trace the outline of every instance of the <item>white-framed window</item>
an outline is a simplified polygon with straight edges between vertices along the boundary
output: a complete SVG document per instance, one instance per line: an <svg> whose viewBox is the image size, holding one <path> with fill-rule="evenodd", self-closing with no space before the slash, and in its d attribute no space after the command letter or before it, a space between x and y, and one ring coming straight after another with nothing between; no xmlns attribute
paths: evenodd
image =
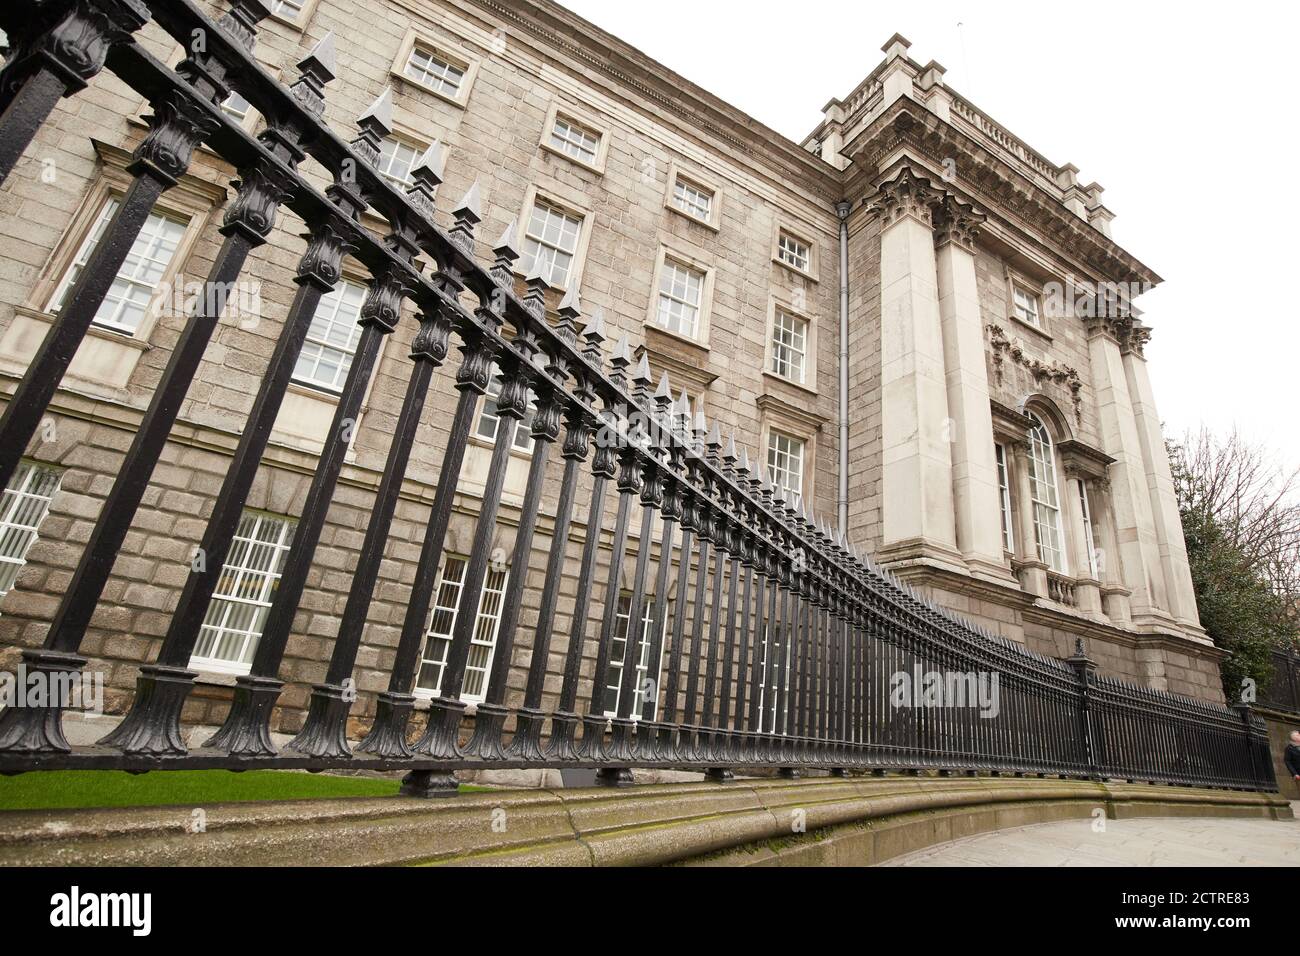
<svg viewBox="0 0 1300 956"><path fill-rule="evenodd" d="M204 670L232 673L248 673L292 543L296 520L245 510L233 539L191 659L191 666Z"/></svg>
<svg viewBox="0 0 1300 956"><path fill-rule="evenodd" d="M416 165L423 154L423 150L403 140L389 136L380 142L380 155L377 168L380 173L400 187L409 187L413 182L411 174Z"/></svg>
<svg viewBox="0 0 1300 956"><path fill-rule="evenodd" d="M95 324L133 335L145 320L159 283L167 272L186 231L189 221L154 211L148 217L95 316ZM47 311L53 313L60 311L72 287L92 256L120 205L118 197L110 197L105 203L47 306Z"/></svg>
<svg viewBox="0 0 1300 956"><path fill-rule="evenodd" d="M412 47L403 69L404 75L417 83L451 99L456 99L460 96L467 72L463 64L454 63L444 55L424 46L418 44Z"/></svg>
<svg viewBox="0 0 1300 956"><path fill-rule="evenodd" d="M525 273L532 272L535 266L540 266L541 273L552 287L565 287L568 283L580 241L583 219L539 199L534 204L526 232L521 264Z"/></svg>
<svg viewBox="0 0 1300 956"><path fill-rule="evenodd" d="M689 216L707 223L712 221L715 191L699 185L679 175L675 180L673 189L672 202L677 209Z"/></svg>
<svg viewBox="0 0 1300 956"><path fill-rule="evenodd" d="M772 334L772 373L799 384L804 384L808 344L808 321L778 305L775 309Z"/></svg>
<svg viewBox="0 0 1300 956"><path fill-rule="evenodd" d="M706 274L672 258L665 258L660 273L657 318L658 324L669 331L693 338L699 335L699 324Z"/></svg>
<svg viewBox="0 0 1300 956"><path fill-rule="evenodd" d="M562 114L557 114L550 131L548 142L552 148L587 165L594 166L598 164L601 142L601 135Z"/></svg>
<svg viewBox="0 0 1300 956"><path fill-rule="evenodd" d="M772 429L768 437L768 479L772 484L781 488L785 496L795 507L799 507L802 498L804 478L805 443L799 439Z"/></svg>
<svg viewBox="0 0 1300 956"><path fill-rule="evenodd" d="M806 242L796 237L785 230L781 230L778 235L777 248L777 257L779 261L798 271L806 273L811 272L812 256L811 246Z"/></svg>
<svg viewBox="0 0 1300 956"><path fill-rule="evenodd" d="M440 697L442 682L454 632L468 559L460 556L446 556L440 575L430 622L426 635L415 692L418 697ZM485 700L498 634L504 594L509 571L489 566L483 583L460 699L466 702L481 702Z"/></svg>
<svg viewBox="0 0 1300 956"><path fill-rule="evenodd" d="M503 388L503 381L499 370L494 364L493 372L487 393L484 398L475 431L476 436L489 442L495 443L501 421L498 412L498 401ZM529 409L524 418L515 424L513 446L520 451L531 452L533 447L531 432L536 410L536 398L530 395Z"/></svg>
<svg viewBox="0 0 1300 956"><path fill-rule="evenodd" d="M358 321L367 295L366 286L344 279L329 293L321 299L309 329L294 372L294 380L300 383L334 392L340 392L349 372L361 331Z"/></svg>
<svg viewBox="0 0 1300 956"><path fill-rule="evenodd" d="M606 716L616 716L621 698L621 688L623 665L630 619L631 603L631 592L620 592L616 611L615 632L606 679ZM649 657L654 634L653 623L653 606L655 598L647 594L644 598L641 633L637 658L633 705L631 711L631 719L639 721L642 711L649 667ZM656 696L652 718L656 720L658 703L657 694L659 677L662 673L664 647L661 641L658 666L652 679Z"/></svg>
<svg viewBox="0 0 1300 956"><path fill-rule="evenodd" d="M1034 423L1029 432L1029 453L1031 498L1033 506L1035 533L1041 560L1054 571L1064 574L1067 570L1061 519L1060 497L1053 441L1047 428L1040 418L1029 414Z"/></svg>
<svg viewBox="0 0 1300 956"><path fill-rule="evenodd" d="M1012 284L1013 311L1014 317L1024 323L1037 328L1042 328L1041 308L1039 296L1018 284Z"/></svg>
<svg viewBox="0 0 1300 956"><path fill-rule="evenodd" d="M1079 493L1082 518L1084 542L1086 550L1089 571L1091 579L1099 580L1099 566L1093 526L1093 519L1086 480L1081 479L1077 481Z"/></svg>
<svg viewBox="0 0 1300 956"><path fill-rule="evenodd" d="M4 597L12 588L31 548L38 539L39 528L48 514L53 496L59 489L62 473L54 469L28 461L21 461L0 498L0 598Z"/></svg>
<svg viewBox="0 0 1300 956"><path fill-rule="evenodd" d="M1006 448L1003 444L996 444L995 449L997 468L1002 533L1004 550L1009 553L1014 553L1014 528L1010 489L1010 477Z"/></svg>

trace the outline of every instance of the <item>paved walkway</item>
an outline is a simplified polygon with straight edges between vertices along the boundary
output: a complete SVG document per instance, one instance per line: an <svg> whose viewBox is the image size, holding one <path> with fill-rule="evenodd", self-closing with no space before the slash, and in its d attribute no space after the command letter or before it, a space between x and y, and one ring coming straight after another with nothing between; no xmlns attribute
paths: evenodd
<svg viewBox="0 0 1300 956"><path fill-rule="evenodd" d="M1148 819L1104 820L1105 830L1095 831L1093 821L1073 821L1033 826L984 834L937 846L888 861L882 866L1075 866L1300 866L1300 821L1269 821L1265 820L1152 818ZM1300 817L1300 804L1293 805Z"/></svg>

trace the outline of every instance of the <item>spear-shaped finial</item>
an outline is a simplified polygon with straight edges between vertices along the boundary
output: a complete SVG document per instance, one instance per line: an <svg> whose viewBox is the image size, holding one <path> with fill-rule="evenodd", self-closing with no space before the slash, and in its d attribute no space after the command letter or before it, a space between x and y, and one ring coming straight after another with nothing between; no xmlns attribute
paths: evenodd
<svg viewBox="0 0 1300 956"><path fill-rule="evenodd" d="M654 383L648 360L648 353L643 350L632 377L633 389L633 397L637 404L645 407L651 397Z"/></svg>
<svg viewBox="0 0 1300 956"><path fill-rule="evenodd" d="M408 198L426 217L433 217L433 204L437 188L441 184L445 160L440 142L435 140L417 161L411 172L412 185L407 191Z"/></svg>
<svg viewBox="0 0 1300 956"><path fill-rule="evenodd" d="M448 237L468 256L472 257L474 253L474 228L481 220L481 194L479 182L477 178L453 211L454 223Z"/></svg>
<svg viewBox="0 0 1300 956"><path fill-rule="evenodd" d="M325 113L324 86L336 78L337 57L333 32L328 32L297 65L300 73L299 79L290 87L294 99L319 119Z"/></svg>
<svg viewBox="0 0 1300 956"><path fill-rule="evenodd" d="M392 132L392 115L391 88L386 88L357 119L357 126L361 134L350 143L354 151L370 166L377 166L380 158L382 141Z"/></svg>
<svg viewBox="0 0 1300 956"><path fill-rule="evenodd" d="M708 460L716 465L719 461L719 456L723 443L719 424L715 420L705 442Z"/></svg>
<svg viewBox="0 0 1300 956"><path fill-rule="evenodd" d="M492 276L498 284L507 285L511 282L514 263L521 257L516 247L517 219L512 218L501 235L493 245L494 261L491 271Z"/></svg>
<svg viewBox="0 0 1300 956"><path fill-rule="evenodd" d="M628 383L627 370L632 362L632 351L628 337L625 332L620 337L611 360L611 370L610 377L620 389L626 389Z"/></svg>
<svg viewBox="0 0 1300 956"><path fill-rule="evenodd" d="M727 473L734 472L735 465L738 459L738 451L734 431L729 434L725 452L721 455Z"/></svg>
<svg viewBox="0 0 1300 956"><path fill-rule="evenodd" d="M557 309L558 320L556 325L558 333L562 340L571 344L576 341L576 322L581 314L581 305L579 292L576 285L571 285L563 297Z"/></svg>
<svg viewBox="0 0 1300 956"><path fill-rule="evenodd" d="M524 305L536 318L544 318L546 307L546 292L551 288L543 272L544 267L539 258L535 262L526 279L526 292L524 298Z"/></svg>
<svg viewBox="0 0 1300 956"><path fill-rule="evenodd" d="M665 416L670 415L673 403L672 392L668 372L664 370L654 396L654 401L660 415Z"/></svg>
<svg viewBox="0 0 1300 956"><path fill-rule="evenodd" d="M593 364L599 366L602 358L602 344L606 339L606 330L603 307L597 306L592 312L591 316L582 334L584 345L583 353L585 358Z"/></svg>

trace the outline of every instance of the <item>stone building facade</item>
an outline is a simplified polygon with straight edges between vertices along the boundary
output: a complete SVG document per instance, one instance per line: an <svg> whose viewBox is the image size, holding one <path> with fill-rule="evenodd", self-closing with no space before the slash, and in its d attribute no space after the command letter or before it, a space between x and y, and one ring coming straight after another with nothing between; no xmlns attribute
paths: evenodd
<svg viewBox="0 0 1300 956"><path fill-rule="evenodd" d="M1221 701L1216 651L1200 627L1142 347L1149 333L1128 307L1096 309L1098 287L1158 282L1156 275L1109 239L1110 213L1072 167L1051 164L944 84L942 66L915 62L898 36L885 45L886 59L800 144L789 141L548 0L384 0L382 15L354 0L274 0L256 49L269 72L292 81L299 60L331 34L338 76L326 89L326 120L348 136L367 109L384 114L383 170L399 182L436 142L447 169L435 201L441 223L477 181L488 240L517 221L521 275L537 266L548 275L552 309L571 291L633 341L707 419L734 433L776 481L843 526L848 538L946 606L1041 653L1064 657L1081 635L1104 672L1172 691ZM76 359L0 513L0 664L42 639L185 317L188 297L212 265L234 169L201 150L183 181L164 195ZM109 712L120 712L161 640L290 301L303 228L288 215L252 260L237 305L220 322L82 648L107 676ZM107 73L55 112L0 196L0 382L11 395L126 181L129 156L144 134L142 98ZM320 307L191 667L202 675L184 716L192 724L220 723L235 675L245 672L351 356L366 273L357 265ZM321 682L406 385L413 321L386 340L286 654L278 730L297 730L312 683ZM437 374L392 531L357 671L362 724L384 686L409 596L456 393L446 369ZM490 397L481 406L458 492L418 684L435 693L497 422ZM528 568L493 563L481 609L465 696L481 699L495 646L500 594L508 574L528 574L520 628L532 633L553 519L545 503ZM509 556L530 455L523 428L507 478L495 552ZM572 598L583 523L577 519L559 613ZM153 55L175 63L181 52L159 29L143 34ZM515 642L510 696L522 691L530 642ZM253 130L261 119L236 98L225 106ZM553 644L553 694L558 688L564 641Z"/></svg>

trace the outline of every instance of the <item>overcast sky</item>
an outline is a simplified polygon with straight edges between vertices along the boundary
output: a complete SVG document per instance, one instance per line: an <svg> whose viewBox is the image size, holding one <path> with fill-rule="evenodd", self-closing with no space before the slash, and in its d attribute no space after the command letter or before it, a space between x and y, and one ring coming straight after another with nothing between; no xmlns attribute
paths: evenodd
<svg viewBox="0 0 1300 956"><path fill-rule="evenodd" d="M896 31L912 41L911 56L923 65L934 58L947 68L947 83L1056 164L1075 163L1084 184L1097 180L1106 190L1102 200L1116 215L1113 238L1166 280L1138 303L1156 332L1147 353L1167 435L1205 424L1216 430L1240 429L1300 466L1300 333L1297 304L1283 290L1300 269L1300 198L1284 179L1299 159L1294 64L1300 27L1300 4L1278 2L1194 4L1099 0L1088 4L925 2L888 4L826 0L723 2L660 0L650 6L618 0L562 0L566 6L791 139L802 140L820 120L819 109L832 97L845 97L883 57L879 47Z"/></svg>

